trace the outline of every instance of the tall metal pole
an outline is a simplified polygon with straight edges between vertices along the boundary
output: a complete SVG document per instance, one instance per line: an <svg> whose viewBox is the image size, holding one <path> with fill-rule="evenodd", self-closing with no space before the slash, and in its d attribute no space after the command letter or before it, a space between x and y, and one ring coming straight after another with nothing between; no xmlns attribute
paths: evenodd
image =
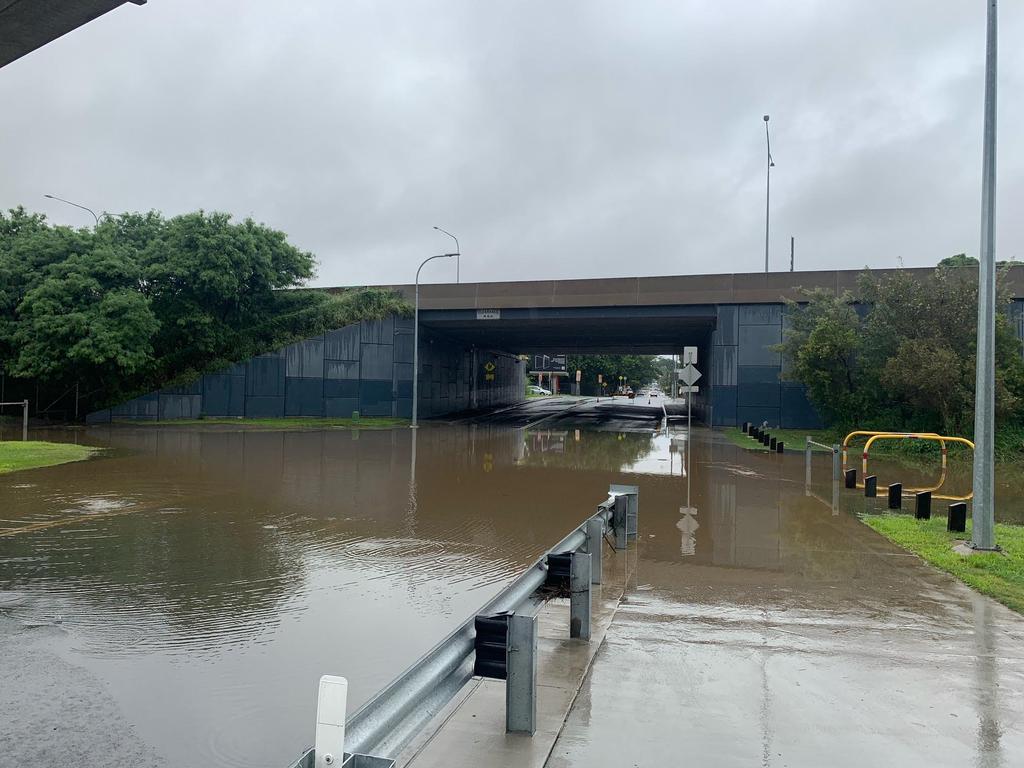
<svg viewBox="0 0 1024 768"><path fill-rule="evenodd" d="M995 549L994 522L994 415L995 403L994 388L995 366L995 227L997 52L997 0L987 0L987 33L984 110L981 238L979 272L977 337L973 487L974 492L972 546L979 550Z"/></svg>
<svg viewBox="0 0 1024 768"><path fill-rule="evenodd" d="M766 206L765 229L765 273L769 273L769 223L770 201L770 171L774 164L770 150L770 140L768 123L769 121L769 115L762 116L765 123L766 135L767 158L766 177Z"/></svg>
<svg viewBox="0 0 1024 768"><path fill-rule="evenodd" d="M416 272L415 287L414 328L414 345L412 411L412 419L411 428L418 428L418 372L419 368L418 361L419 297L419 279L421 270L429 261L440 258L447 258L457 255L452 253L447 253L429 257L422 262Z"/></svg>
<svg viewBox="0 0 1024 768"><path fill-rule="evenodd" d="M82 205L67 200L48 194L44 194L44 198L53 199L89 212L94 217L97 227L101 218L91 209Z"/></svg>
<svg viewBox="0 0 1024 768"><path fill-rule="evenodd" d="M23 441L28 441L29 403L27 399L23 401L23 413L22 436Z"/></svg>
<svg viewBox="0 0 1024 768"><path fill-rule="evenodd" d="M460 273L461 251L458 239L455 235L439 227L435 226L433 228L438 231L449 236L455 241L456 247L456 254L455 252L457 267L457 285L460 281Z"/></svg>

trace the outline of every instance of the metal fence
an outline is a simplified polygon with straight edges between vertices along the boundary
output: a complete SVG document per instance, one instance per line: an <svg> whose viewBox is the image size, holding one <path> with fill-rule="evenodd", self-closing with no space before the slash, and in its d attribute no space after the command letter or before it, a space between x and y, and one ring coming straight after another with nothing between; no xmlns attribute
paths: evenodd
<svg viewBox="0 0 1024 768"><path fill-rule="evenodd" d="M597 506L597 511L536 560L531 567L344 722L344 754L340 761L313 746L290 768L317 768L339 765L349 768L390 768L401 751L425 725L439 713L474 675L506 679L506 731L533 734L536 721L537 649L537 613L543 602L560 593L551 587L560 584L570 597L570 637L588 641L591 633L591 585L601 583L603 544L608 533L613 534L608 542L615 550L627 549L629 539L636 539L638 512L638 487L611 485L608 498ZM479 662L479 627L481 618L505 622L503 670L482 674Z"/></svg>

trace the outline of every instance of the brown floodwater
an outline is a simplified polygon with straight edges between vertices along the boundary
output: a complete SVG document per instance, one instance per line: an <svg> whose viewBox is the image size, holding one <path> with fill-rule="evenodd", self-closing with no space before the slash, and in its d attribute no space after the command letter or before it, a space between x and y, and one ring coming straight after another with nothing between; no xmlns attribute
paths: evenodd
<svg viewBox="0 0 1024 768"><path fill-rule="evenodd" d="M103 446L103 454L90 461L0 477L0 651L7 659L0 676L0 765L19 765L52 743L55 757L72 750L97 761L122 758L175 767L289 764L311 740L316 682L321 673L342 674L350 680L350 709L365 701L592 511L614 482L641 486L641 563L789 572L798 556L800 573L827 573L832 566L831 527L818 510L831 500L826 458L816 456L810 496L805 493L803 455L751 455L708 430L695 430L688 475L682 438L654 430L623 431L587 429L559 421L544 428L431 423L420 429L263 431L202 427L108 427L48 435ZM879 475L902 474L905 483L919 482L914 473L879 461ZM781 500L799 496L811 511L796 517ZM847 491L843 509L857 511L867 502Z"/></svg>

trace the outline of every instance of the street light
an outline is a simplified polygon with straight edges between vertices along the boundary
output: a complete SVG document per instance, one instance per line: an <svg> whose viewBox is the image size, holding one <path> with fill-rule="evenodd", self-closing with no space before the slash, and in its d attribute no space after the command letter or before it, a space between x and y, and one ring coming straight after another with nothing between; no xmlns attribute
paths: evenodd
<svg viewBox="0 0 1024 768"><path fill-rule="evenodd" d="M48 194L44 194L44 198L53 199L89 212L94 217L96 225L98 226L100 218L93 210L82 205Z"/></svg>
<svg viewBox="0 0 1024 768"><path fill-rule="evenodd" d="M996 550L994 530L994 465L995 397L994 392L995 370L995 219L997 63L997 0L988 0L983 137L983 167L981 237L979 266L978 317L976 352L976 380L973 481L972 546L975 550Z"/></svg>
<svg viewBox="0 0 1024 768"><path fill-rule="evenodd" d="M460 272L461 250L458 239L455 235L437 226L432 227L438 231L449 236L455 241L456 247L456 251L455 255L457 258L457 285L460 281Z"/></svg>
<svg viewBox="0 0 1024 768"><path fill-rule="evenodd" d="M765 114L763 118L765 125L766 135L767 157L766 182L766 211L765 234L765 273L769 273L769 212L770 190L770 170L775 165L772 158L770 150L769 121L769 115Z"/></svg>
<svg viewBox="0 0 1024 768"><path fill-rule="evenodd" d="M418 428L418 351L419 279L421 270L429 261L440 258L447 258L459 255L455 253L446 253L429 257L422 262L417 270L415 284L414 334L413 386L412 403L412 428Z"/></svg>

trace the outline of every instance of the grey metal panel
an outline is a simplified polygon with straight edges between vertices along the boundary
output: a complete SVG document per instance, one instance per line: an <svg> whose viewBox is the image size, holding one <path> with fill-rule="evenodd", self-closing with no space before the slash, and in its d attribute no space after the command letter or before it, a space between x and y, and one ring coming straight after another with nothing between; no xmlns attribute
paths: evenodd
<svg viewBox="0 0 1024 768"><path fill-rule="evenodd" d="M401 330L412 332L414 327L414 321L412 317L395 317L393 320L396 334Z"/></svg>
<svg viewBox="0 0 1024 768"><path fill-rule="evenodd" d="M396 380L401 381L411 381L413 377L413 367L411 363L404 363L396 362L394 365L394 375Z"/></svg>
<svg viewBox="0 0 1024 768"><path fill-rule="evenodd" d="M195 419L200 415L202 399L201 395L181 394L160 394L158 402L159 419L163 420L180 419Z"/></svg>
<svg viewBox="0 0 1024 768"><path fill-rule="evenodd" d="M414 336L410 333L396 333L394 337L394 357L396 362L411 363L413 359Z"/></svg>
<svg viewBox="0 0 1024 768"><path fill-rule="evenodd" d="M301 360L302 377L309 378L322 378L324 374L324 336L318 336L301 341L299 345Z"/></svg>
<svg viewBox="0 0 1024 768"><path fill-rule="evenodd" d="M354 412L359 410L359 402L358 397L329 397L324 400L325 405L324 410L324 416L331 418L350 418Z"/></svg>
<svg viewBox="0 0 1024 768"><path fill-rule="evenodd" d="M770 347L781 343L781 326L759 325L739 326L738 365L746 365L777 366L781 365L781 353L772 351Z"/></svg>
<svg viewBox="0 0 1024 768"><path fill-rule="evenodd" d="M269 397L265 396L252 396L245 399L245 416L252 418L279 418L284 416L285 410L285 396L279 396Z"/></svg>
<svg viewBox="0 0 1024 768"><path fill-rule="evenodd" d="M740 326L749 325L781 325L782 304L748 304L739 306L738 322Z"/></svg>
<svg viewBox="0 0 1024 768"><path fill-rule="evenodd" d="M93 412L86 414L86 424L93 424L108 423L112 421L112 413L110 408Z"/></svg>
<svg viewBox="0 0 1024 768"><path fill-rule="evenodd" d="M737 346L713 346L711 350L711 369L710 384L732 386L737 384Z"/></svg>
<svg viewBox="0 0 1024 768"><path fill-rule="evenodd" d="M302 358L301 341L283 348L286 364L285 372L287 377L302 377Z"/></svg>
<svg viewBox="0 0 1024 768"><path fill-rule="evenodd" d="M215 417L225 417L230 414L231 406L231 381L233 377L223 374L208 374L202 377L202 411L205 415Z"/></svg>
<svg viewBox="0 0 1024 768"><path fill-rule="evenodd" d="M246 388L246 396L283 396L285 380L285 361L283 357L277 356L261 356L249 360L247 365Z"/></svg>
<svg viewBox="0 0 1024 768"><path fill-rule="evenodd" d="M361 375L364 380L383 379L391 379L393 375L393 345L385 344L363 343L361 355Z"/></svg>
<svg viewBox="0 0 1024 768"><path fill-rule="evenodd" d="M397 382L396 389L398 397L401 399L411 399L412 395L413 387L411 380L402 380Z"/></svg>
<svg viewBox="0 0 1024 768"><path fill-rule="evenodd" d="M156 420L159 416L159 409L158 394L150 393L112 407L111 411L112 419L139 420Z"/></svg>
<svg viewBox="0 0 1024 768"><path fill-rule="evenodd" d="M325 379L323 382L323 396L326 398L358 398L360 383L357 379Z"/></svg>
<svg viewBox="0 0 1024 768"><path fill-rule="evenodd" d="M780 381L780 368L777 366L738 366L738 374L737 383L742 386L748 384L771 384L778 385Z"/></svg>
<svg viewBox="0 0 1024 768"><path fill-rule="evenodd" d="M412 402L411 398L405 399L400 398L397 402L397 408L396 415L401 418L411 418L412 406Z"/></svg>
<svg viewBox="0 0 1024 768"><path fill-rule="evenodd" d="M780 425L780 409L777 407L773 408L769 406L737 406L736 413L736 423L750 422L756 424L760 424L766 421L770 427L776 427Z"/></svg>
<svg viewBox="0 0 1024 768"><path fill-rule="evenodd" d="M193 381L186 384L174 387L169 387L159 390L159 394L176 395L202 395L202 386L201 376Z"/></svg>
<svg viewBox="0 0 1024 768"><path fill-rule="evenodd" d="M752 406L770 406L779 409L781 402L781 385L777 383L764 383L738 384L737 389L737 407Z"/></svg>
<svg viewBox="0 0 1024 768"><path fill-rule="evenodd" d="M325 364L324 375L324 379L335 380L340 380L344 379L353 380L358 380L360 376L360 364L357 359L352 361L342 360L327 360Z"/></svg>
<svg viewBox="0 0 1024 768"><path fill-rule="evenodd" d="M390 416L392 411L393 396L392 381L388 380L363 380L360 385L359 410L362 415L375 415Z"/></svg>
<svg viewBox="0 0 1024 768"><path fill-rule="evenodd" d="M324 356L329 360L359 360L360 328L358 323L339 329L329 331L325 336Z"/></svg>
<svg viewBox="0 0 1024 768"><path fill-rule="evenodd" d="M310 416L322 416L324 409L324 380L320 378L308 378L288 377L286 380L285 417Z"/></svg>
<svg viewBox="0 0 1024 768"><path fill-rule="evenodd" d="M737 390L735 386L722 386L712 385L711 390L712 418L714 426L733 426L737 424L736 416L737 408Z"/></svg>
<svg viewBox="0 0 1024 768"><path fill-rule="evenodd" d="M394 328L394 322L392 316L381 320L374 320L364 321L360 323L360 338L363 343L386 344L393 344Z"/></svg>
<svg viewBox="0 0 1024 768"><path fill-rule="evenodd" d="M734 345L738 343L737 335L738 321L738 307L734 305L719 305L717 308L717 320L716 327L712 335L712 344L719 345Z"/></svg>

